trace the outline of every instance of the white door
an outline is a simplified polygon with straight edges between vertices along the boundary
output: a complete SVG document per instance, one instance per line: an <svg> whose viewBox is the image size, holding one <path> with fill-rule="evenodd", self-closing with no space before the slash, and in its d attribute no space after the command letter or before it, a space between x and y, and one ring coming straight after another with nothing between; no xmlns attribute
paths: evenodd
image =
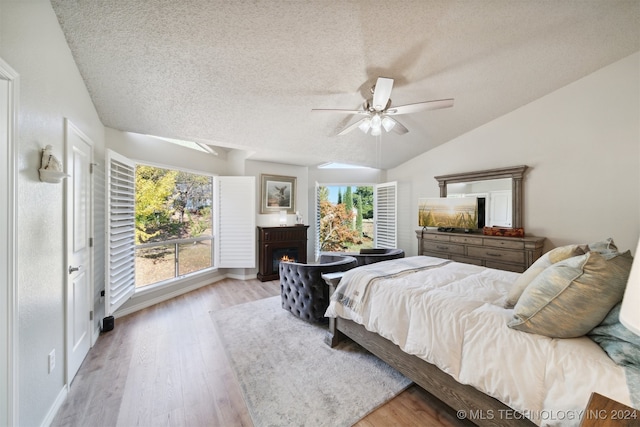
<svg viewBox="0 0 640 427"><path fill-rule="evenodd" d="M90 170L92 159L92 142L67 119L65 123L66 139L66 162L67 172L70 176L66 181L66 219L67 285L66 293L67 339L67 385L71 382L88 352L91 344L91 297L93 293L92 285L91 250L90 246L92 209L91 177Z"/></svg>
<svg viewBox="0 0 640 427"><path fill-rule="evenodd" d="M18 75L0 58L0 235L4 236L0 240L0 425L17 425L15 405L17 369L16 357L17 349L16 343L17 339L15 300L16 281L14 280L15 274L15 216L16 209L14 199L14 169L15 159L14 154L15 140L14 136L16 109L15 105Z"/></svg>

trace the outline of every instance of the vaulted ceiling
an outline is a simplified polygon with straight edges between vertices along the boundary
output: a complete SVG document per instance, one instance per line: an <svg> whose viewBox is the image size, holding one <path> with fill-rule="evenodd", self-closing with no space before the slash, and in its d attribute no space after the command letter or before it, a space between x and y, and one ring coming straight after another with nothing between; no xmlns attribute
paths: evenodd
<svg viewBox="0 0 640 427"><path fill-rule="evenodd" d="M178 1L156 0L51 0L54 9L104 126L126 131L203 142L222 149L244 150L251 159L312 166L331 161L389 169L547 94L640 49L640 0L441 0L376 1L366 0L190 0ZM379 75L393 78L392 106L445 98L455 98L454 108L420 112L396 117L410 131L404 135L383 132L379 139L356 129L341 137L336 133L359 118L348 115L311 112L313 108L359 109Z"/></svg>

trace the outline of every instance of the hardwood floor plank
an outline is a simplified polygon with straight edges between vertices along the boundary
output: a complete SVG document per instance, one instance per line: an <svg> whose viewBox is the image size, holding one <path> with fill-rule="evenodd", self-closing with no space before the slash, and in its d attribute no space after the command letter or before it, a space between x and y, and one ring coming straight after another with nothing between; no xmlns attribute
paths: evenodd
<svg viewBox="0 0 640 427"><path fill-rule="evenodd" d="M123 392L123 396L119 410L119 414L116 425L123 426L144 426L149 425L153 416L152 407L155 397L154 383L155 375L154 369L155 365L152 363L147 363L139 364L133 359L130 365L130 371Z"/></svg>
<svg viewBox="0 0 640 427"><path fill-rule="evenodd" d="M154 417L152 421L152 426L165 427L177 427L186 425L186 419L185 412L184 408L180 407L165 413L161 412L159 415Z"/></svg>
<svg viewBox="0 0 640 427"><path fill-rule="evenodd" d="M70 388L68 396L52 423L52 427L71 426L194 426L249 427L253 425L242 393L215 325L211 318L211 313L231 306L281 294L279 281L225 279L118 319L114 330L102 334L87 356ZM417 426L451 427L459 425L453 411L416 386L412 386L356 424L360 427Z"/></svg>

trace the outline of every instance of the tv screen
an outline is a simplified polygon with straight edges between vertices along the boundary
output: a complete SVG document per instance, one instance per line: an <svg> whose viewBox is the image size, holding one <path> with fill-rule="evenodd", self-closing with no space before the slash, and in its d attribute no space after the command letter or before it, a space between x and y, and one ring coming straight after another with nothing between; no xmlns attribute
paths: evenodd
<svg viewBox="0 0 640 427"><path fill-rule="evenodd" d="M478 220L478 199L475 197L461 197L459 198L423 198L419 199L419 212L418 214L419 226L424 227L462 229L476 229L479 227Z"/></svg>
<svg viewBox="0 0 640 427"><path fill-rule="evenodd" d="M484 197L478 197L477 199L478 217L478 228L481 229L486 225L486 198Z"/></svg>

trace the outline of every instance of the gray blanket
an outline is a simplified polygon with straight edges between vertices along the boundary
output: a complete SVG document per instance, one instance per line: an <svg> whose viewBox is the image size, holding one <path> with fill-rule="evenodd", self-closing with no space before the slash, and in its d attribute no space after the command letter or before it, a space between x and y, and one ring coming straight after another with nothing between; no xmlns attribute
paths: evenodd
<svg viewBox="0 0 640 427"><path fill-rule="evenodd" d="M640 336L636 335L621 324L619 318L621 304L619 303L612 309L602 323L589 332L588 336L594 341L600 345L613 361L624 367L629 390L634 407L640 409Z"/></svg>

